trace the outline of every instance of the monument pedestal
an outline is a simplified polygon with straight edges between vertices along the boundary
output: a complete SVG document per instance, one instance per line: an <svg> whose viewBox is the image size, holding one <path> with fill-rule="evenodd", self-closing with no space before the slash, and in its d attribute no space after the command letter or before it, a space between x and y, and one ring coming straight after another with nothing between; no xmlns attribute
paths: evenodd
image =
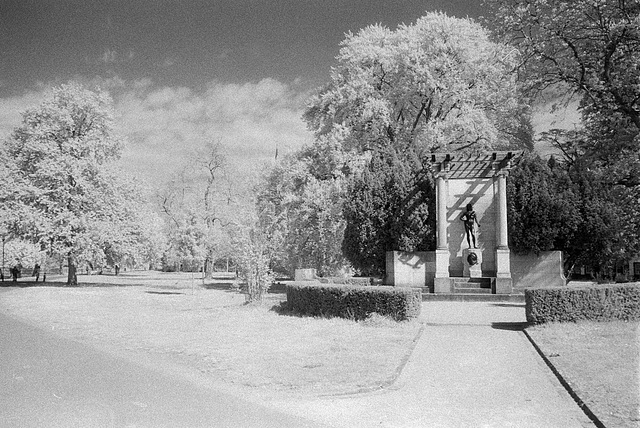
<svg viewBox="0 0 640 428"><path fill-rule="evenodd" d="M492 292L495 294L511 294L513 289L510 267L510 249L502 249L498 248L496 251L496 278L492 286Z"/></svg>
<svg viewBox="0 0 640 428"><path fill-rule="evenodd" d="M482 250L473 248L463 249L463 261L464 265L463 270L463 277L477 278L482 277Z"/></svg>
<svg viewBox="0 0 640 428"><path fill-rule="evenodd" d="M437 249L435 252L435 268L436 268L434 280L434 293L452 293L452 282L449 276L449 259L450 255L448 249Z"/></svg>

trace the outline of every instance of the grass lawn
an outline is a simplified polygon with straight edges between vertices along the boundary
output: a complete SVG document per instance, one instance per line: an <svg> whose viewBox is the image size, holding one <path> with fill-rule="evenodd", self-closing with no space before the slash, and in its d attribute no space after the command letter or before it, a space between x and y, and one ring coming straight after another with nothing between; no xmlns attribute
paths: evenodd
<svg viewBox="0 0 640 428"><path fill-rule="evenodd" d="M219 384L250 390L300 395L335 394L378 388L393 380L410 351L422 325L419 321L396 323L382 318L359 322L341 319L319 319L281 315L271 309L285 299L284 294L270 294L265 305L245 305L245 296L228 288L229 282L219 280L202 285L201 279L192 279L191 274L148 272L128 272L118 276L80 276L81 286L72 288L61 287L64 280L44 286L17 288L0 293L0 310L61 335L110 351L121 350L128 355L150 356L194 370Z"/></svg>
<svg viewBox="0 0 640 428"><path fill-rule="evenodd" d="M640 427L640 322L611 322L552 323L531 327L527 330L545 354L581 398L607 428Z"/></svg>

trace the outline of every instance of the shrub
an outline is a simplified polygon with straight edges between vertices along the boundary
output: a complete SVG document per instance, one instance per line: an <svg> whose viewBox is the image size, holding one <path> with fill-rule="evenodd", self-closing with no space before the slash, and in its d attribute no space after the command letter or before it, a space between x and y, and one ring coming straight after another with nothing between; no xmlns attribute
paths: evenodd
<svg viewBox="0 0 640 428"><path fill-rule="evenodd" d="M525 289L526 315L527 321L533 323L560 322L587 320L607 321L612 320L640 320L640 284L612 284L608 285L591 285L576 287L568 286Z"/></svg>
<svg viewBox="0 0 640 428"><path fill-rule="evenodd" d="M363 320L373 313L390 317L398 321L415 318L420 314L422 297L420 289L383 286L356 286L325 284L292 284L287 286L287 306L292 312L313 316L341 317L357 320Z"/></svg>

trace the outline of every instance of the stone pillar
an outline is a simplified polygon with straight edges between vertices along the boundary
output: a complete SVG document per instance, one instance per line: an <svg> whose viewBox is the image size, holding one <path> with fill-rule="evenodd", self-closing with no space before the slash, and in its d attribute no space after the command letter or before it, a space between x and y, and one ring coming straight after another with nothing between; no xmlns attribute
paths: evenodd
<svg viewBox="0 0 640 428"><path fill-rule="evenodd" d="M437 207L436 211L437 235L437 248L435 254L434 293L448 293L452 292L452 283L449 277L449 258L450 256L448 247L447 226L447 209L448 193L446 175L442 170L436 178L436 199ZM442 168L446 169L446 164L443 162Z"/></svg>
<svg viewBox="0 0 640 428"><path fill-rule="evenodd" d="M442 250L448 250L447 229L447 189L446 176L442 174L437 176L436 180L437 188L436 198L437 200L437 214L436 218L437 226L437 249Z"/></svg>
<svg viewBox="0 0 640 428"><path fill-rule="evenodd" d="M506 186L507 171L498 171L497 178L497 195L498 199L497 228L498 239L496 251L496 278L491 291L496 294L510 294L512 291L512 282L510 268L510 251L508 247L507 203Z"/></svg>
<svg viewBox="0 0 640 428"><path fill-rule="evenodd" d="M498 235L498 249L504 250L508 249L508 233L507 214L506 173L504 172L500 172L497 177L498 197L498 213L497 217Z"/></svg>

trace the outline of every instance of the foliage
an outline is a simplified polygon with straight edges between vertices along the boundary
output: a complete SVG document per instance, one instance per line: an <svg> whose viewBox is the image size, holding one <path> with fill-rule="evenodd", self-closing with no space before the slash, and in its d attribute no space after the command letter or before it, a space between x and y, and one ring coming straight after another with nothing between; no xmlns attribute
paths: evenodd
<svg viewBox="0 0 640 428"><path fill-rule="evenodd" d="M231 184L227 169L227 162L219 142L209 142L186 156L184 165L170 180L158 194L161 208L168 221L169 246L163 260L172 266L164 265L165 269L185 265L204 269L210 278L215 260L219 257L229 253L229 236L225 227L233 216L233 209L237 208L231 190Z"/></svg>
<svg viewBox="0 0 640 428"><path fill-rule="evenodd" d="M553 169L536 156L526 156L511 173L508 183L509 234L511 248L518 252L556 250L564 251L565 271L570 272L576 264L589 267L597 277L613 278L618 265L640 253L640 211L638 204L640 188L616 183L608 169L593 168L593 163L586 155L579 154L563 162L552 161Z"/></svg>
<svg viewBox="0 0 640 428"><path fill-rule="evenodd" d="M620 285L595 285L576 287L549 287L526 289L525 294L526 313L527 321L533 323L564 322L573 322L583 320L593 320L602 321L623 320L627 321L640 320L640 286L636 284L622 284Z"/></svg>
<svg viewBox="0 0 640 428"><path fill-rule="evenodd" d="M271 267L274 250L273 242L268 235L259 225L256 218L249 214L242 222L234 224L232 238L233 250L233 258L237 265L241 277L246 281L247 287L247 297L249 302L261 302L273 283L275 278Z"/></svg>
<svg viewBox="0 0 640 428"><path fill-rule="evenodd" d="M550 168L538 155L526 155L512 172L509 177L507 187L509 242L510 248L519 253L525 253L531 251L536 253L556 249L566 249L577 231L581 220L579 206L579 201L573 191L571 182L566 172L558 168Z"/></svg>
<svg viewBox="0 0 640 428"><path fill-rule="evenodd" d="M522 61L519 68L522 82L532 94L546 89L562 87L579 94L595 113L604 118L609 111L624 116L636 130L640 129L640 41L640 4L636 1L608 0L484 0L491 8L491 19L496 29L522 52Z"/></svg>
<svg viewBox="0 0 640 428"><path fill-rule="evenodd" d="M40 250L38 246L26 241L18 239L14 239L12 240L6 240L4 247L4 253L5 267L12 267L18 265L31 269L37 264L43 265L43 264L46 259L46 253Z"/></svg>
<svg viewBox="0 0 640 428"><path fill-rule="evenodd" d="M268 172L258 191L257 200L261 226L276 244L277 250L274 254L273 267L291 275L296 268L315 268L320 275L334 274L344 267L346 263L341 248L345 225L342 215L342 206L344 202L344 185L346 177L361 168L361 157L342 151L334 139L321 138L313 144L304 148L299 152L280 161Z"/></svg>
<svg viewBox="0 0 640 428"><path fill-rule="evenodd" d="M637 206L640 195L640 3L619 0L508 0L487 0L493 11L492 20L498 32L522 52L522 62L518 69L525 92L532 97L547 92L579 96L582 125L579 129L569 131L553 130L544 136L562 151L564 159L557 163L557 168L563 169L569 178L576 212L580 219L577 230L564 244L566 267L578 264L589 266L598 276L613 277L617 265L640 253L640 223Z"/></svg>
<svg viewBox="0 0 640 428"><path fill-rule="evenodd" d="M346 222L345 234L342 248L345 256L360 273L366 275L383 275L385 271L385 256L387 251L395 250L404 251L423 251L432 250L435 245L435 192L431 176L422 169L420 161L414 152L400 153L393 149L374 153L367 168L351 179L343 209Z"/></svg>
<svg viewBox="0 0 640 428"><path fill-rule="evenodd" d="M577 232L567 249L566 265L570 266L577 264L591 266L598 277L614 278L617 265L640 254L640 211L638 204L640 197L640 188L611 183L608 170L591 168L592 164L588 159L583 162L579 159L569 171L574 185L574 191L580 202L579 206L581 221Z"/></svg>
<svg viewBox="0 0 640 428"><path fill-rule="evenodd" d="M401 148L411 146L419 151L449 151L456 150L479 151L486 149L512 147L514 138L523 137L518 145L529 143L527 108L519 103L515 77L510 71L517 65L517 51L508 45L490 42L488 32L472 20L452 18L440 13L430 13L410 25L401 25L394 31L380 25L369 26L354 34L348 34L337 57L338 65L332 69L331 80L312 99L305 115L310 128L319 136L330 135L347 149L364 150L391 145Z"/></svg>
<svg viewBox="0 0 640 428"><path fill-rule="evenodd" d="M374 286L364 287L314 284L309 285L293 284L286 287L287 298L286 307L291 311L311 316L340 317L356 320L363 320L375 313L384 316L388 316L398 321L416 318L420 315L422 299L420 290L406 287L378 287Z"/></svg>
<svg viewBox="0 0 640 428"><path fill-rule="evenodd" d="M4 157L8 162L6 169L11 177L11 181L3 183L0 199L10 215L5 219L12 234L34 242L49 253L67 256L69 271L68 284L77 284L77 278L75 273L78 260L90 260L93 255L103 253L107 246L120 246L123 252L128 245L134 245L136 241L132 234L138 231L136 209L141 200L136 184L114 165L120 155L123 142L114 131L112 101L105 92L88 90L74 83L54 88L40 106L23 113L22 123L3 147Z"/></svg>

